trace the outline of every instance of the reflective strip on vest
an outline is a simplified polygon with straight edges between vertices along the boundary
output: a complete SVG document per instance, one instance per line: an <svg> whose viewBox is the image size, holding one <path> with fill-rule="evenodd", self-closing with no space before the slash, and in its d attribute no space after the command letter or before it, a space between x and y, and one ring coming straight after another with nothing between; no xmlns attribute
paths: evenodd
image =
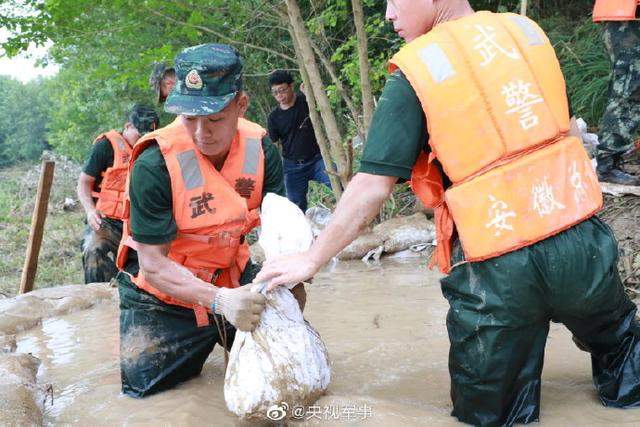
<svg viewBox="0 0 640 427"><path fill-rule="evenodd" d="M252 175L256 175L258 168L258 163L260 158L261 144L261 140L251 138L246 140L245 157L242 172L243 174Z"/></svg>
<svg viewBox="0 0 640 427"><path fill-rule="evenodd" d="M446 54L439 45L432 43L420 50L419 55L421 60L427 67L433 80L437 83L441 83L454 76L455 74L453 67Z"/></svg>
<svg viewBox="0 0 640 427"><path fill-rule="evenodd" d="M125 144L126 144L122 138L120 138L116 140L116 141L119 147L122 151L125 151L126 149Z"/></svg>
<svg viewBox="0 0 640 427"><path fill-rule="evenodd" d="M522 30L522 31L529 41L529 46L543 45L544 42L538 33L529 20L521 16L511 16L510 19L518 25Z"/></svg>
<svg viewBox="0 0 640 427"><path fill-rule="evenodd" d="M200 187L204 186L204 180L198 161L196 154L194 150L191 150L180 153L178 153L176 157L177 157L185 187L187 190L191 190Z"/></svg>

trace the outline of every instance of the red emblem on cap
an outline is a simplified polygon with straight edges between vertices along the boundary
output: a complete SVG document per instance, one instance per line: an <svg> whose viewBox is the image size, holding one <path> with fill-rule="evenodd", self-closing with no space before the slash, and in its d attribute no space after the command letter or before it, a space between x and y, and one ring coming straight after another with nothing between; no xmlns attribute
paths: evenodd
<svg viewBox="0 0 640 427"><path fill-rule="evenodd" d="M203 82L197 71L198 70L193 69L186 75L185 80L185 84L187 88L197 90L202 89L203 85Z"/></svg>

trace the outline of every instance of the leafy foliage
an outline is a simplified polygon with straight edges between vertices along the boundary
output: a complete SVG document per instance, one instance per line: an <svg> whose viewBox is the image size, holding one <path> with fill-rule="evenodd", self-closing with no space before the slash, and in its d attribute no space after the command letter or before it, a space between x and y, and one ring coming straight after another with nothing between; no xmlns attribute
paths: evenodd
<svg viewBox="0 0 640 427"><path fill-rule="evenodd" d="M44 44L48 39L54 42L49 59L61 64L61 72L49 82L39 82L30 103L35 112L27 116L39 118L31 123L1 118L2 123L23 123L22 136L13 131L11 139L0 134L0 162L31 158L46 145L45 140L59 152L78 160L85 156L92 140L99 132L122 126L126 108L135 102L154 102L147 80L153 61L171 61L177 52L186 46L209 42L230 43L239 49L245 61L245 85L252 99L248 117L263 124L274 103L267 82L268 73L276 68L297 70L284 7L279 0L177 0L169 2L158 0L5 0L0 7L0 23L13 34L2 47L9 56L25 49L31 43ZM574 110L591 124L596 124L603 108L609 74L609 63L603 48L598 27L588 21L593 0L529 0L529 13L544 26L557 49L565 74ZM330 60L354 105L361 103L357 48L350 0L299 0L304 18L317 50ZM386 77L386 61L403 44L385 21L385 2L364 0L373 90L374 96L379 95ZM356 132L353 120L335 86L324 69L326 88L346 138L352 138ZM472 0L473 8L497 11L519 11L520 0ZM0 105L15 106L17 101L3 100ZM27 134L36 143L24 144ZM161 121L165 124L172 118L164 114Z"/></svg>
<svg viewBox="0 0 640 427"><path fill-rule="evenodd" d="M3 95L0 99L0 167L18 162L37 159L43 150L47 147L46 136L48 120L49 100L49 82L40 80L24 84L0 75L0 91Z"/></svg>
<svg viewBox="0 0 640 427"><path fill-rule="evenodd" d="M602 40L600 28L588 18L573 25L563 17L556 16L542 21L541 23L547 30L556 50L564 73L568 91L574 114L579 117L583 117L589 125L596 126L603 113L607 99L609 81L611 74L611 65Z"/></svg>

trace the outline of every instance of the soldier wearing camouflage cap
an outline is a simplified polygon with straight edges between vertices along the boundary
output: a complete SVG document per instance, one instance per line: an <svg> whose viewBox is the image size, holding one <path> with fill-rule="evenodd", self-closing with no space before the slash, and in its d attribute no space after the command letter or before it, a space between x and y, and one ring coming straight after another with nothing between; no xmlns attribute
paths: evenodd
<svg viewBox="0 0 640 427"><path fill-rule="evenodd" d="M175 59L176 85L166 101L165 111L179 115L173 123L144 137L133 150L129 192L129 218L124 219L130 234L124 235L116 264L124 271L117 276L121 307L120 324L121 343L125 343L140 330L147 330L157 344L134 359L121 359L122 392L133 397L144 397L173 387L177 384L199 374L206 359L216 344L230 347L237 329L252 330L256 326L265 303L264 298L241 285L251 282L258 268L250 261L244 235L252 229L263 195L269 192L285 195L281 158L262 127L243 118L248 105L248 97L243 91L241 58L236 50L227 45L207 44L184 49Z"/></svg>
<svg viewBox="0 0 640 427"><path fill-rule="evenodd" d="M122 220L124 212L124 199L125 185L130 156L134 145L145 134L157 129L160 120L154 109L148 106L136 104L126 113L126 122L122 131L111 130L98 136L94 141L93 147L80 175L77 190L79 199L86 213L87 226L82 243L85 283L100 282L107 282L116 275L117 271L114 260L122 234Z"/></svg>
<svg viewBox="0 0 640 427"><path fill-rule="evenodd" d="M626 185L640 185L640 178L623 171L621 167L623 155L634 150L634 142L640 127L640 23L637 19L640 14L640 8L636 0L596 0L592 20L602 23L605 46L613 67L613 71L609 87L609 98L600 125L598 152L597 158L598 164L597 169L600 181Z"/></svg>
<svg viewBox="0 0 640 427"><path fill-rule="evenodd" d="M176 77L175 69L172 67L167 67L167 64L163 62L155 62L148 81L150 85L155 92L155 98L157 103L164 103L175 85Z"/></svg>

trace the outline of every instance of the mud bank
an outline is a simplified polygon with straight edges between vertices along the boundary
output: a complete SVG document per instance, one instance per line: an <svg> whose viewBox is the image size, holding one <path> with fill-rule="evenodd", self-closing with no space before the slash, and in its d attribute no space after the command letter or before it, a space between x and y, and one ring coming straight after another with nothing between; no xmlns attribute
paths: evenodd
<svg viewBox="0 0 640 427"><path fill-rule="evenodd" d="M410 257L425 257L431 254L434 247L432 243L435 239L435 225L424 213L419 212L412 215L403 217L396 217L376 225L371 229L365 231L354 241L338 254L338 259L345 261L348 260L361 259L365 257L377 260L382 256L390 256L403 258ZM320 232L328 222L331 216L331 212L327 210L321 211L320 219L313 215L311 208L307 213L307 218L316 234ZM252 261L262 263L265 259L264 253L259 244L255 244L250 247Z"/></svg>
<svg viewBox="0 0 640 427"><path fill-rule="evenodd" d="M41 363L39 358L33 356L30 351L17 350L16 333L27 330L41 324L44 319L86 309L105 299L111 299L116 295L115 291L106 284L93 284L89 285L74 285L38 290L22 296L0 300L0 425L41 425L43 421L43 408L48 397L52 397L52 387L48 384L38 382L36 376Z"/></svg>
<svg viewBox="0 0 640 427"><path fill-rule="evenodd" d="M337 425L406 426L459 425L450 417L449 382L447 360L449 347L445 323L447 304L441 294L437 274L427 270L423 258L408 261L384 260L380 266L368 266L361 262L342 262L324 270L308 288L309 297L305 316L321 334L328 348L333 364L329 393L302 414L302 425ZM201 375L173 390L142 400L131 399L120 394L117 301L107 300L88 310L43 320L41 325L17 336L18 352L31 352L43 361L37 375L39 384L53 384L54 400L44 405L44 422L49 425L75 423L82 425L146 425L160 421L170 425L201 424L218 426L239 425L237 419L226 410L223 394L224 366L222 353L217 348L209 358ZM640 409L626 411L604 408L599 402L592 386L589 356L576 348L569 333L561 326L553 323L547 344L542 395L542 426L587 425L591 426L640 425Z"/></svg>
<svg viewBox="0 0 640 427"><path fill-rule="evenodd" d="M94 283L87 285L70 285L41 289L12 298L0 299L0 335L11 335L38 325L43 319L89 308L99 301L113 298L115 294L115 289L110 288L108 284L100 283Z"/></svg>

